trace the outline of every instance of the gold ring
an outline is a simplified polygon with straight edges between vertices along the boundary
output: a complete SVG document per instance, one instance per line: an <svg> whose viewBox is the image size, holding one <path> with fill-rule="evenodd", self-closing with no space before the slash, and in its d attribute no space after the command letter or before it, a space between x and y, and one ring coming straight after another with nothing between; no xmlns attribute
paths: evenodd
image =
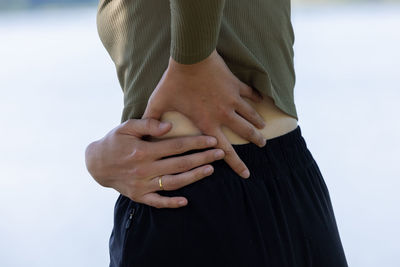
<svg viewBox="0 0 400 267"><path fill-rule="evenodd" d="M159 184L161 190L164 190L162 184L162 179L161 181L162 177L163 176L159 176L158 178Z"/></svg>

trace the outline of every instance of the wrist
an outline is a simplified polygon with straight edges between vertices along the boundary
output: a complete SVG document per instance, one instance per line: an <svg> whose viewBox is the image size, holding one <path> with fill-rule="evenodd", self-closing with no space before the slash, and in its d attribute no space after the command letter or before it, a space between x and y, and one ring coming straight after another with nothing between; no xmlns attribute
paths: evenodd
<svg viewBox="0 0 400 267"><path fill-rule="evenodd" d="M183 64L178 62L171 56L170 55L169 60L168 69L175 71L190 72L195 72L200 68L202 68L209 63L218 55L216 49L214 49L210 55L204 59L198 62L191 64Z"/></svg>

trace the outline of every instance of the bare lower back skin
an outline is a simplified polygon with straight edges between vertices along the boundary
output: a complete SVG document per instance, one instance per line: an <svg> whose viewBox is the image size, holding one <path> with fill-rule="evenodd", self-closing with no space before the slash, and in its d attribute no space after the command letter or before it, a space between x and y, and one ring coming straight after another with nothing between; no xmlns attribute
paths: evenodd
<svg viewBox="0 0 400 267"><path fill-rule="evenodd" d="M294 130L297 126L297 120L280 110L274 103L272 98L265 95L263 101L259 103L256 103L246 98L244 98L264 119L266 126L262 129L254 128L258 131L267 139L270 139L284 134ZM160 120L164 122L171 122L173 126L171 130L166 134L160 137L153 137L149 140L154 140L181 136L196 135L200 135L201 131L184 115L179 112L173 111L168 111L162 115ZM228 127L224 127L221 129L231 144L244 144L250 142L231 131Z"/></svg>

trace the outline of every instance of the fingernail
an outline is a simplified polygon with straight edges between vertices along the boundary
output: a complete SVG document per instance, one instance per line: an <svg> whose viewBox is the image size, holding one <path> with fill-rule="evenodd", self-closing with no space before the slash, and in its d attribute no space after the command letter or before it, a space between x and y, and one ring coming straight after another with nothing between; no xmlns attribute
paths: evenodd
<svg viewBox="0 0 400 267"><path fill-rule="evenodd" d="M247 178L251 175L250 174L248 170L246 170L242 172L241 175L243 178Z"/></svg>
<svg viewBox="0 0 400 267"><path fill-rule="evenodd" d="M224 156L224 152L221 150L217 150L214 155L215 155L215 158L220 158Z"/></svg>
<svg viewBox="0 0 400 267"><path fill-rule="evenodd" d="M209 137L207 140L207 144L211 146L216 145L217 141L216 138L212 137Z"/></svg>
<svg viewBox="0 0 400 267"><path fill-rule="evenodd" d="M263 147L264 144L262 140L263 139L259 140L259 142L257 144L258 147Z"/></svg>
<svg viewBox="0 0 400 267"><path fill-rule="evenodd" d="M264 147L266 144L266 140L267 139L263 138L261 143L260 144L261 146L259 147Z"/></svg>
<svg viewBox="0 0 400 267"><path fill-rule="evenodd" d="M207 166L203 171L204 175L205 173L206 175L211 173L213 169L211 166Z"/></svg>
<svg viewBox="0 0 400 267"><path fill-rule="evenodd" d="M159 124L159 128L162 129L164 129L168 127L169 125L170 124L166 122L162 122Z"/></svg>
<svg viewBox="0 0 400 267"><path fill-rule="evenodd" d="M177 204L184 205L185 205L186 201L185 200L181 200L177 202L179 203Z"/></svg>

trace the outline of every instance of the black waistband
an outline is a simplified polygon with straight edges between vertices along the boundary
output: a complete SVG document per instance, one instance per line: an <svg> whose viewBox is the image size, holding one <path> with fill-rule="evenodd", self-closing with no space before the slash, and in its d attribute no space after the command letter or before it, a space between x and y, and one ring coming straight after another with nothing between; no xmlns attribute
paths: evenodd
<svg viewBox="0 0 400 267"><path fill-rule="evenodd" d="M267 140L266 145L261 148L252 143L233 145L233 147L239 156L245 163L250 170L253 168L259 168L261 165L266 167L274 176L285 175L294 170L299 170L306 167L314 161L313 157L310 151L308 150L306 142L302 135L300 126L298 125L295 129L285 134Z"/></svg>
<svg viewBox="0 0 400 267"><path fill-rule="evenodd" d="M260 149L255 143L237 144L233 144L232 146L240 158L246 165L249 168L250 172L261 167L266 168L268 172L275 176L285 175L292 171L307 167L313 161L313 157L308 149L305 141L302 135L300 126L298 125L295 129L285 134L267 140L266 145ZM208 150L208 148L206 149L192 150L179 154L166 157L165 158L185 155ZM216 167L229 167L224 160L213 161L212 164Z"/></svg>

